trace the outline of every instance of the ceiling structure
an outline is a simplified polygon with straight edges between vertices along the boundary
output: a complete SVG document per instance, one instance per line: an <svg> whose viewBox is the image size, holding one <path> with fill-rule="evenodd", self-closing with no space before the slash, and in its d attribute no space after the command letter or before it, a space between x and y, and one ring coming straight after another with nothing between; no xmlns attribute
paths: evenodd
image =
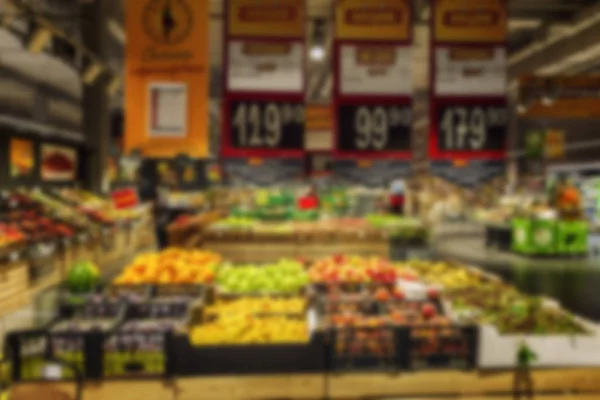
<svg viewBox="0 0 600 400"><path fill-rule="evenodd" d="M509 0L509 77L513 79L521 74L534 72L544 74L592 72L600 71L600 44L596 44L600 31L600 3L596 0ZM75 68L66 64L49 61L46 54L32 55L9 38L0 35L0 65L21 69L37 79L53 83L60 88L66 88L71 94L80 95L80 84L74 77L80 66ZM428 48L429 36L428 21L430 12L427 0L413 0L416 19L414 41L414 84L417 99L428 86ZM127 0L106 0L112 16L108 22L111 41L108 63L111 67L123 69L123 48L127 39L123 24ZM211 17L210 22L211 47L210 54L213 74L211 96L219 98L221 69L222 45L223 0L210 0ZM77 36L80 24L86 22L77 19L78 9L76 1L52 0L27 0L37 9L44 13L57 24ZM331 39L329 34L325 41L327 51L323 60L309 63L308 77L309 81L308 102L328 102L331 90L331 72L328 49ZM307 30L310 44L315 24L325 23L325 31L330 33L331 7L332 0L307 0L308 6ZM6 13L6 0L0 0L0 17Z"/></svg>

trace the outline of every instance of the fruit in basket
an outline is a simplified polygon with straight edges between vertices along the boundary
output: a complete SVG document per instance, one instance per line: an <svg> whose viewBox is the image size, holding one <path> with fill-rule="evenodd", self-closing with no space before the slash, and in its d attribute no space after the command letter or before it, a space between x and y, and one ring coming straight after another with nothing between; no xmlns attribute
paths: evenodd
<svg viewBox="0 0 600 400"><path fill-rule="evenodd" d="M374 296L377 301L383 303L389 301L391 298L390 292L385 288L381 287L376 290L376 291Z"/></svg>
<svg viewBox="0 0 600 400"><path fill-rule="evenodd" d="M211 306L207 306L205 310L207 314L218 316L223 316L241 314L247 315L266 314L303 314L306 308L307 303L304 297L281 298L263 297L246 297L244 298L229 300L218 300L216 304Z"/></svg>
<svg viewBox="0 0 600 400"><path fill-rule="evenodd" d="M382 258L375 257L369 258L354 256L335 255L331 257L319 260L312 264L308 272L311 282L316 283L358 283L377 282L387 284L391 284L395 283L397 276L396 268L388 261Z"/></svg>
<svg viewBox="0 0 600 400"><path fill-rule="evenodd" d="M428 288L426 293L429 300L434 301L438 300L440 298L440 294L438 289L434 288Z"/></svg>
<svg viewBox="0 0 600 400"><path fill-rule="evenodd" d="M397 288L394 288L392 292L392 296L394 299L395 300L404 300L406 297L403 291Z"/></svg>
<svg viewBox="0 0 600 400"><path fill-rule="evenodd" d="M221 261L220 255L212 252L196 250L190 251L181 249L171 248L165 250L160 253L151 253L138 256L133 263L126 267L123 271L114 281L115 284L131 285L138 284L188 284L209 283L214 281L218 267Z"/></svg>
<svg viewBox="0 0 600 400"><path fill-rule="evenodd" d="M259 266L254 265L234 266L228 266L221 269L217 278L217 282L219 287L223 292L236 294L261 293L296 293L305 287L308 282L308 278L302 264L296 261L283 259L274 264Z"/></svg>
<svg viewBox="0 0 600 400"><path fill-rule="evenodd" d="M99 272L96 266L92 263L88 261L80 261L71 268L68 274L66 282L69 290L75 293L86 293L91 291L95 288L99 281Z"/></svg>
<svg viewBox="0 0 600 400"><path fill-rule="evenodd" d="M291 343L304 343L308 341L309 334L306 320L282 316L262 317L255 317L244 315L232 315L191 328L190 333L190 341L196 346L209 345L235 345Z"/></svg>
<svg viewBox="0 0 600 400"><path fill-rule="evenodd" d="M433 304L427 303L421 307L421 314L423 318L427 320L431 319L436 316L437 312L436 308Z"/></svg>

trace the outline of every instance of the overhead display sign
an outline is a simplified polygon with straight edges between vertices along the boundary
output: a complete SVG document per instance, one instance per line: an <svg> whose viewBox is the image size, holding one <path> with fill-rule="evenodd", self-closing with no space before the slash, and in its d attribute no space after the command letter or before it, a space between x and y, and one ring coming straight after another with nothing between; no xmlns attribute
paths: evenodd
<svg viewBox="0 0 600 400"><path fill-rule="evenodd" d="M369 1L359 0L336 0L335 5L335 34L337 40L360 41L369 41L410 42L412 37L412 9L409 1L389 0L373 0Z"/></svg>
<svg viewBox="0 0 600 400"><path fill-rule="evenodd" d="M127 32L125 106L127 112L124 146L127 153L139 149L145 157L169 158L183 152L193 157L207 157L209 150L208 141L209 85L209 13L208 2L189 0L128 0L126 4L127 10L126 28Z"/></svg>
<svg viewBox="0 0 600 400"><path fill-rule="evenodd" d="M435 56L435 79L434 86L435 94L441 96L505 96L507 85L506 69L507 69L506 48L502 46L479 48L474 48L455 46L436 47Z"/></svg>
<svg viewBox="0 0 600 400"><path fill-rule="evenodd" d="M334 86L335 160L377 160L392 159L396 162L406 164L411 158L412 95L413 90L412 71L412 13L410 0L383 0L366 2L355 0L337 0L335 5L334 72ZM345 175L351 166L362 169L361 174L370 172L364 165L373 166L373 162L343 162Z"/></svg>
<svg viewBox="0 0 600 400"><path fill-rule="evenodd" d="M508 34L508 13L507 0L431 0L434 8L431 19L432 25L432 37L435 43L452 43L456 44L467 43L497 43L501 44L505 42Z"/></svg>
<svg viewBox="0 0 600 400"><path fill-rule="evenodd" d="M432 0L431 37L431 52L433 56L430 80L430 109L429 156L434 174L459 184L470 185L492 179L502 172L507 150L509 118L507 103L507 54L506 49L507 27L507 2L503 0L483 0L475 2L468 0ZM459 177L469 176L468 181Z"/></svg>
<svg viewBox="0 0 600 400"><path fill-rule="evenodd" d="M283 43L260 41L240 41L230 41L228 65L228 90L235 92L254 92L259 91L282 92L298 92L303 90L304 76L304 69L300 68L304 59L304 43Z"/></svg>
<svg viewBox="0 0 600 400"><path fill-rule="evenodd" d="M593 75L575 75L571 76L520 76L519 81L519 101L526 109L521 113L521 117L545 119L597 119L600 114L600 77ZM542 102L542 99L550 100Z"/></svg>
<svg viewBox="0 0 600 400"><path fill-rule="evenodd" d="M226 36L224 41L223 62L225 74L223 93L222 133L221 154L224 158L242 158L265 157L269 158L302 157L304 152L305 110L304 100L305 80L305 0L227 0L226 5Z"/></svg>
<svg viewBox="0 0 600 400"><path fill-rule="evenodd" d="M363 45L343 44L340 49L340 94L345 95L377 95L396 96L400 95L411 96L413 87L411 77L412 67L411 48L404 45Z"/></svg>

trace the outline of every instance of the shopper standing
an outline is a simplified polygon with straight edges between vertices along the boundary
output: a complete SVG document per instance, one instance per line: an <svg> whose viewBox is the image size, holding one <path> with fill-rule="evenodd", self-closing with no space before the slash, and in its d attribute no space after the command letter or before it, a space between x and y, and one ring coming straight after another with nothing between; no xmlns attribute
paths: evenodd
<svg viewBox="0 0 600 400"><path fill-rule="evenodd" d="M404 214L405 202L405 184L404 180L398 179L391 182L390 187L390 208L392 213L400 215Z"/></svg>
<svg viewBox="0 0 600 400"><path fill-rule="evenodd" d="M537 357L536 353L532 351L524 340L522 340L519 345L518 351L517 352L516 367L513 379L513 400L521 400L523 392L526 399L531 400L534 398L534 389L533 380L531 376L531 369L532 363L536 361Z"/></svg>

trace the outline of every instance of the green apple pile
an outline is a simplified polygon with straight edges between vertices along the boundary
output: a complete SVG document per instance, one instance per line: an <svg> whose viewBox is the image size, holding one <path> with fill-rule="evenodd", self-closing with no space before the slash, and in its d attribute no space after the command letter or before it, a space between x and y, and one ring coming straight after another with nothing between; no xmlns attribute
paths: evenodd
<svg viewBox="0 0 600 400"><path fill-rule="evenodd" d="M217 278L217 282L219 289L225 293L238 294L257 294L261 293L272 294L285 294L296 293L306 286L309 282L307 274L302 264L296 261L283 259L276 263L264 265L252 265L224 266L220 271Z"/></svg>

